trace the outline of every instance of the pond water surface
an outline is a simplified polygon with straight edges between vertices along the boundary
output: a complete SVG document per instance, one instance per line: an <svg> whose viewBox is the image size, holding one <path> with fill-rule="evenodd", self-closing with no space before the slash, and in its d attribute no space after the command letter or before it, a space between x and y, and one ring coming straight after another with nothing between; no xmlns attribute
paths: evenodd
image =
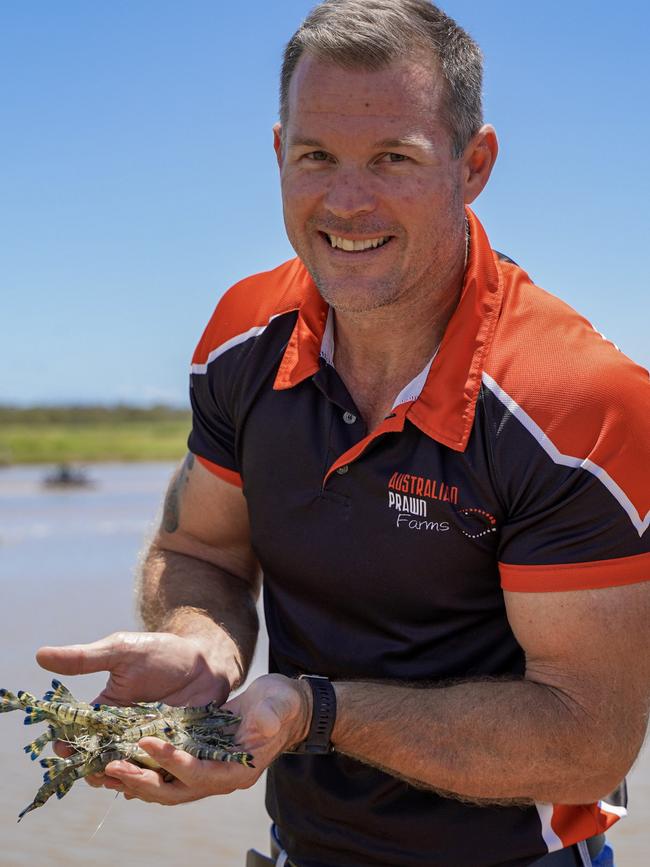
<svg viewBox="0 0 650 867"><path fill-rule="evenodd" d="M120 629L136 629L132 576L145 539L151 534L173 466L169 464L96 465L87 471L96 484L90 488L65 491L47 490L41 484L50 467L0 469L0 686L43 694L52 677L37 666L33 654L40 645L88 642ZM16 814L33 799L43 771L21 751L36 730L24 727L18 714L4 714L0 716L0 864L9 867L37 864L56 867L108 867L118 862L129 867L173 867L191 862L194 867L243 867L245 850L251 846L266 852L268 823L263 804L263 780L250 790L172 808L115 798L114 794L77 783L61 803L53 800L16 825ZM645 751L630 776L631 816L611 831L619 867L646 867L650 862L650 750ZM80 699L92 699L104 683L103 674L64 679ZM267 641L261 634L251 676L256 677L265 670Z"/></svg>

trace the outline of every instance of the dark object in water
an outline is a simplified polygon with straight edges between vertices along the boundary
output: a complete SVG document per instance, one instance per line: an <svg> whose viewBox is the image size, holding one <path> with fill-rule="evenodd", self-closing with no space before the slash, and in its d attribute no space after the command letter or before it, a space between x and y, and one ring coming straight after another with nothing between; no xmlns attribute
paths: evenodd
<svg viewBox="0 0 650 867"><path fill-rule="evenodd" d="M43 485L49 488L67 488L92 487L94 483L83 469L79 468L75 468L63 462L51 473L44 478Z"/></svg>

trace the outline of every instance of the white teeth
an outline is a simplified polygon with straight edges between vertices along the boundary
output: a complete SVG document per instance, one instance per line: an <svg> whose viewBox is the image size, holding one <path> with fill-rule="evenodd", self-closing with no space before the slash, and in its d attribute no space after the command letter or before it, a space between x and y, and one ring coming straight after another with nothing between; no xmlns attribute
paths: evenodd
<svg viewBox="0 0 650 867"><path fill-rule="evenodd" d="M363 240L353 240L328 234L327 236L333 248L341 249L349 252L356 251L362 251L376 248L385 244L389 237L381 237L373 239Z"/></svg>

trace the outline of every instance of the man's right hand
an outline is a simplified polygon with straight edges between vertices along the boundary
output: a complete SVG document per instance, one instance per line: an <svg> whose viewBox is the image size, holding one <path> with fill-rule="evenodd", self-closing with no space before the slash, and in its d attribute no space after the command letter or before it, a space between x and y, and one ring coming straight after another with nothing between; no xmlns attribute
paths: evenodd
<svg viewBox="0 0 650 867"><path fill-rule="evenodd" d="M247 505L241 489L220 479L189 454L171 481L163 511L163 521L143 563L139 592L140 613L148 632L119 632L90 644L40 648L36 655L40 666L64 676L109 671L108 682L95 701L107 704L126 705L139 702L160 701L173 705L197 706L210 702L225 703L231 690L243 681L253 655L258 629L256 602L260 586L260 570L252 550ZM103 776L88 781L96 785L98 780L113 789L122 785ZM65 745L57 744L60 753Z"/></svg>
<svg viewBox="0 0 650 867"><path fill-rule="evenodd" d="M94 701L106 704L120 705L159 700L172 705L203 705L216 700L220 705L228 699L230 684L225 674L211 668L198 640L169 633L118 632L92 643L57 647L41 647L36 654L37 662L45 669L63 675L75 675L103 671L109 671L108 683Z"/></svg>
<svg viewBox="0 0 650 867"><path fill-rule="evenodd" d="M40 665L47 670L63 675L74 675L105 671L110 672L107 684L93 702L116 705L159 700L172 705L204 705L212 701L225 702L230 691L230 684L225 675L211 670L198 640L167 633L118 632L92 643L57 647L42 647L37 651L36 658ZM124 788L118 781L103 774L88 776L85 780L93 787L104 787L120 791ZM74 750L58 741L55 746L56 753L67 758Z"/></svg>

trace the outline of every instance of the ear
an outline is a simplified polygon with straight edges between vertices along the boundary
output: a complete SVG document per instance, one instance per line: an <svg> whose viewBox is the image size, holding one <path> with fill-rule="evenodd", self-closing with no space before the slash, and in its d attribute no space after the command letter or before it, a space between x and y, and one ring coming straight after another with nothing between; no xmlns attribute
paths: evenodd
<svg viewBox="0 0 650 867"><path fill-rule="evenodd" d="M282 147L282 128L279 122L273 126L273 134L274 140L273 144L279 168L282 169L283 160Z"/></svg>
<svg viewBox="0 0 650 867"><path fill-rule="evenodd" d="M495 130L491 125L484 125L475 135L468 144L462 157L463 162L464 200L465 204L469 204L475 200L487 184L498 154L498 142Z"/></svg>

